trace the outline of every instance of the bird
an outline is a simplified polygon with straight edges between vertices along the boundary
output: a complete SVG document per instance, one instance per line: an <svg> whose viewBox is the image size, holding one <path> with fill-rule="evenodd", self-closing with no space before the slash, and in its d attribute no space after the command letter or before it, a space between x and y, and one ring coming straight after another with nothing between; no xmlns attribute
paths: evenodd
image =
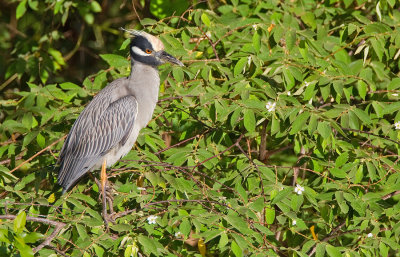
<svg viewBox="0 0 400 257"><path fill-rule="evenodd" d="M103 198L103 217L108 228L108 219L105 190L107 181L106 168L113 165L131 150L142 128L146 127L151 119L158 100L160 81L158 66L167 62L181 66L184 66L182 62L165 51L162 41L157 37L143 31L129 30L120 27L120 30L127 32L132 36L130 43L131 71L129 76L112 81L95 96L84 109L74 123L65 140L59 155L58 162L59 169L57 183L63 188L62 195L73 187L86 174L97 169L101 168L101 190Z"/></svg>

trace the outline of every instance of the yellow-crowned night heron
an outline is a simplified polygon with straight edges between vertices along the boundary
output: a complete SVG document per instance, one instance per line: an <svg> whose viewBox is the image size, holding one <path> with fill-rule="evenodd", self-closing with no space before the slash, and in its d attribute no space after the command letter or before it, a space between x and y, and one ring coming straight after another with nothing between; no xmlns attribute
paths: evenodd
<svg viewBox="0 0 400 257"><path fill-rule="evenodd" d="M101 188L103 196L103 216L107 222L107 217L105 189L107 180L106 167L110 167L129 152L134 144L140 131L151 120L158 98L160 80L157 67L165 62L171 63L183 66L182 62L164 51L164 45L158 38L144 32L127 30L120 28L134 36L131 40L130 46L131 66L130 77L117 79L109 84L97 94L82 112L71 128L59 156L59 168L58 182L63 188L63 193L75 185L82 176L91 171L101 167Z"/></svg>

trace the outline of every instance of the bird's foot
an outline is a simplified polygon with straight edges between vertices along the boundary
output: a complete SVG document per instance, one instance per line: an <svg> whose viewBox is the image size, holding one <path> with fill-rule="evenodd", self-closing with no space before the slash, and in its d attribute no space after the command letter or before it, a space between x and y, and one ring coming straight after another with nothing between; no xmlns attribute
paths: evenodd
<svg viewBox="0 0 400 257"><path fill-rule="evenodd" d="M113 188L111 182L107 180L105 186L105 191L107 198L111 198L109 199L113 200ZM101 191L102 188L101 183L97 178L95 178L95 182L97 185L100 191ZM99 195L99 200L101 200L102 194Z"/></svg>
<svg viewBox="0 0 400 257"><path fill-rule="evenodd" d="M106 230L109 232L109 223L115 224L115 220L113 217L115 213L113 209L113 192L112 186L111 186L109 181L106 181L104 188L101 187L101 183L96 179L95 180L96 184L98 185L101 190L101 192L99 195L99 200L101 200L102 204L102 215L105 225ZM108 204L108 209L110 210L107 210L107 206Z"/></svg>

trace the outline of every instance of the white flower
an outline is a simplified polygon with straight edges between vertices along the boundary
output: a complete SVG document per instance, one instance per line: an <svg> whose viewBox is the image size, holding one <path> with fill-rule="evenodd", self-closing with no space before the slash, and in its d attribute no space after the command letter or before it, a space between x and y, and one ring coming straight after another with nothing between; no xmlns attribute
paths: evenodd
<svg viewBox="0 0 400 257"><path fill-rule="evenodd" d="M393 93L392 96L396 96L397 98L398 94L399 93Z"/></svg>
<svg viewBox="0 0 400 257"><path fill-rule="evenodd" d="M273 112L275 111L276 103L277 102L268 102L266 105L266 107L268 111L269 112Z"/></svg>
<svg viewBox="0 0 400 257"><path fill-rule="evenodd" d="M399 130L400 128L400 121L397 121L394 125L396 130Z"/></svg>
<svg viewBox="0 0 400 257"><path fill-rule="evenodd" d="M370 233L366 236L369 238L373 237L373 235L374 234Z"/></svg>
<svg viewBox="0 0 400 257"><path fill-rule="evenodd" d="M148 224L155 224L156 223L156 219L159 217L152 215L147 218Z"/></svg>
<svg viewBox="0 0 400 257"><path fill-rule="evenodd" d="M289 92L288 90L287 95L290 96L291 94L290 90Z"/></svg>
<svg viewBox="0 0 400 257"><path fill-rule="evenodd" d="M305 190L304 187L300 186L302 185L297 184L294 190L298 195L301 195L304 190Z"/></svg>
<svg viewBox="0 0 400 257"><path fill-rule="evenodd" d="M258 27L257 24L253 24L252 26L255 31L256 31Z"/></svg>
<svg viewBox="0 0 400 257"><path fill-rule="evenodd" d="M305 87L308 87L310 84L310 82L305 82Z"/></svg>
<svg viewBox="0 0 400 257"><path fill-rule="evenodd" d="M137 190L142 191L146 190L146 188L142 187L137 187Z"/></svg>
<svg viewBox="0 0 400 257"><path fill-rule="evenodd" d="M297 223L296 220L292 220L292 224L294 227Z"/></svg>
<svg viewBox="0 0 400 257"><path fill-rule="evenodd" d="M175 233L175 237L179 238L183 238L183 236L184 236L182 232L179 231Z"/></svg>

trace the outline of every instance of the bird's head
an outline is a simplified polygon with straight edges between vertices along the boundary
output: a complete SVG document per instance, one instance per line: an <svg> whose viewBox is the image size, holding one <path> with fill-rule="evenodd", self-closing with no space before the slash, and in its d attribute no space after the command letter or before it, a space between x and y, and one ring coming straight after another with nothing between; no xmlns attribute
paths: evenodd
<svg viewBox="0 0 400 257"><path fill-rule="evenodd" d="M164 50L164 46L160 39L145 32L141 31L132 30L128 30L121 28L120 29L134 36L131 40L130 49L130 53L132 60L140 62L149 65L154 66L158 66L166 62L169 62L180 66L184 66L183 63L168 53Z"/></svg>

